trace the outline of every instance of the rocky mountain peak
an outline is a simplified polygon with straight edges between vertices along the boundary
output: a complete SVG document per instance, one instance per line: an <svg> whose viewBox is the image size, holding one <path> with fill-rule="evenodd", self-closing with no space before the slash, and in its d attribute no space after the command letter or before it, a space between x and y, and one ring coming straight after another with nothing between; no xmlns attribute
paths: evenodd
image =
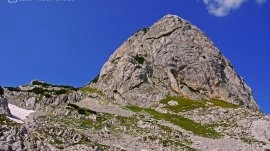
<svg viewBox="0 0 270 151"><path fill-rule="evenodd" d="M230 63L205 35L202 31L185 20L173 15L167 15L149 28L144 28L134 34L118 48L104 65L99 75L86 86L78 88L66 85L57 85L38 80L18 87L0 87L0 150L10 151L17 150L79 151L84 150L98 151L123 150L131 151L182 150L198 150L202 151L217 150L227 151L231 150L260 151L270 150L270 117L260 112L258 107L253 97L251 90L243 80L234 70Z"/></svg>
<svg viewBox="0 0 270 151"><path fill-rule="evenodd" d="M118 102L146 106L150 106L158 102L167 95L175 96L175 95L197 100L200 99L210 99L214 98L237 104L255 111L260 110L253 97L252 90L236 72L233 68L231 64L214 45L212 41L208 39L202 31L187 21L175 15L166 15L157 22L153 24L150 28L144 28L134 34L115 51L101 69L99 77L97 81L91 83L91 86L103 90L106 95Z"/></svg>

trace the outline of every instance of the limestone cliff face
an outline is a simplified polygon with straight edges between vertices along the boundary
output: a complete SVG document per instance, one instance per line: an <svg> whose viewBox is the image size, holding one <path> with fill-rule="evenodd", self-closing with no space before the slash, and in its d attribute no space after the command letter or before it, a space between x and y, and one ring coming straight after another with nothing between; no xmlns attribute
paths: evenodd
<svg viewBox="0 0 270 151"><path fill-rule="evenodd" d="M253 96L252 91L239 75L235 71L230 63L214 45L212 41L207 38L203 32L187 21L174 15L167 15L149 28L143 29L137 32L121 45L111 56L102 68L97 82L90 85L101 89L108 96L124 103L128 103L147 106L157 102L162 99L166 95L180 95L192 99L215 98L241 105L245 107L256 111L260 110L255 101Z"/></svg>

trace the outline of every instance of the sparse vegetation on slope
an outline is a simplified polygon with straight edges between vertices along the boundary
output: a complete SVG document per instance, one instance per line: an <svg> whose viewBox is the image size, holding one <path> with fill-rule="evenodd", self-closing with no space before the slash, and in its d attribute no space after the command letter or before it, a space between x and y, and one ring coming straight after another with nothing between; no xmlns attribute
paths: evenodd
<svg viewBox="0 0 270 151"><path fill-rule="evenodd" d="M76 91L80 89L72 86L60 85L55 85L47 83L43 81L32 81L30 85L21 86L24 88L16 87L5 87L8 91L15 92L29 92L34 93L36 94L45 96L47 98L51 97L53 95L58 95L70 93ZM29 86L31 87L28 87Z"/></svg>
<svg viewBox="0 0 270 151"><path fill-rule="evenodd" d="M89 87L84 87L79 90L84 91L82 92L86 94L89 93L96 93L100 95L103 95L103 92L102 91L95 88Z"/></svg>
<svg viewBox="0 0 270 151"><path fill-rule="evenodd" d="M72 86L64 85L55 85L44 82L38 81L32 81L31 85L32 84L33 85L37 85L41 86L45 88L52 87L56 87L63 88L75 91L79 90L79 88L76 88Z"/></svg>
<svg viewBox="0 0 270 151"><path fill-rule="evenodd" d="M32 92L36 94L39 94L47 96L51 94L59 95L68 93L69 91L65 89L54 90L50 90L39 87L36 87L32 89L27 91L28 92Z"/></svg>
<svg viewBox="0 0 270 151"><path fill-rule="evenodd" d="M142 113L144 112L152 116L153 116L153 118L160 120L164 120L171 123L176 125L186 130L190 131L196 135L212 138L217 138L221 137L221 135L215 131L213 127L208 127L196 122L192 120L175 114L161 113L158 112L153 109L149 108L143 108L135 106L127 106L125 107L135 112L139 112Z"/></svg>
<svg viewBox="0 0 270 151"><path fill-rule="evenodd" d="M11 120L4 115L0 113L0 125L4 125L4 124L15 127L19 126L20 124L17 123Z"/></svg>
<svg viewBox="0 0 270 151"><path fill-rule="evenodd" d="M18 92L22 90L18 87L3 87L10 91Z"/></svg>
<svg viewBox="0 0 270 151"><path fill-rule="evenodd" d="M163 99L159 102L167 106L164 107L169 110L177 113L178 112L193 110L199 108L205 108L211 106L215 106L225 108L236 108L239 106L228 102L216 99L204 100L193 100L186 98L184 98L180 96L165 96L167 97ZM177 101L178 105L172 106L168 105L169 100L170 101Z"/></svg>

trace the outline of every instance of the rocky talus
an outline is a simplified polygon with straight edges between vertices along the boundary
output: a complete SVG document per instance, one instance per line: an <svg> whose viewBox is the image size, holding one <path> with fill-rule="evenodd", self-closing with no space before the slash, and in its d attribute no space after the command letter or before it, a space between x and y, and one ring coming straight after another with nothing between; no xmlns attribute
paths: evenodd
<svg viewBox="0 0 270 151"><path fill-rule="evenodd" d="M270 151L270 117L262 113L255 101L251 90L244 81L234 70L231 64L205 35L202 31L187 21L174 15L167 15L149 28L145 28L135 33L116 50L102 68L100 74L87 85L79 88L70 86L50 84L44 81L35 80L28 84L17 87L0 87L0 151L183 151Z"/></svg>

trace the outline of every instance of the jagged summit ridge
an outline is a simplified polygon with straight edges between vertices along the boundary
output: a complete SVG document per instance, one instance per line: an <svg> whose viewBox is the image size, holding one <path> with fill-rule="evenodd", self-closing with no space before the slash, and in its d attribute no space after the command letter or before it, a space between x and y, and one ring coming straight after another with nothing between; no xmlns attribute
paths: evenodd
<svg viewBox="0 0 270 151"><path fill-rule="evenodd" d="M207 38L203 32L184 19L174 15L166 15L161 19L149 28L145 28L136 33L126 41L111 55L109 59L102 68L97 82L90 85L103 90L106 95L118 101L127 102L132 104L143 105L147 106L159 101L167 95L179 95L192 99L215 98L241 105L250 109L258 111L260 110L255 101L251 90L241 77L236 73L231 64L214 45L212 41Z"/></svg>

